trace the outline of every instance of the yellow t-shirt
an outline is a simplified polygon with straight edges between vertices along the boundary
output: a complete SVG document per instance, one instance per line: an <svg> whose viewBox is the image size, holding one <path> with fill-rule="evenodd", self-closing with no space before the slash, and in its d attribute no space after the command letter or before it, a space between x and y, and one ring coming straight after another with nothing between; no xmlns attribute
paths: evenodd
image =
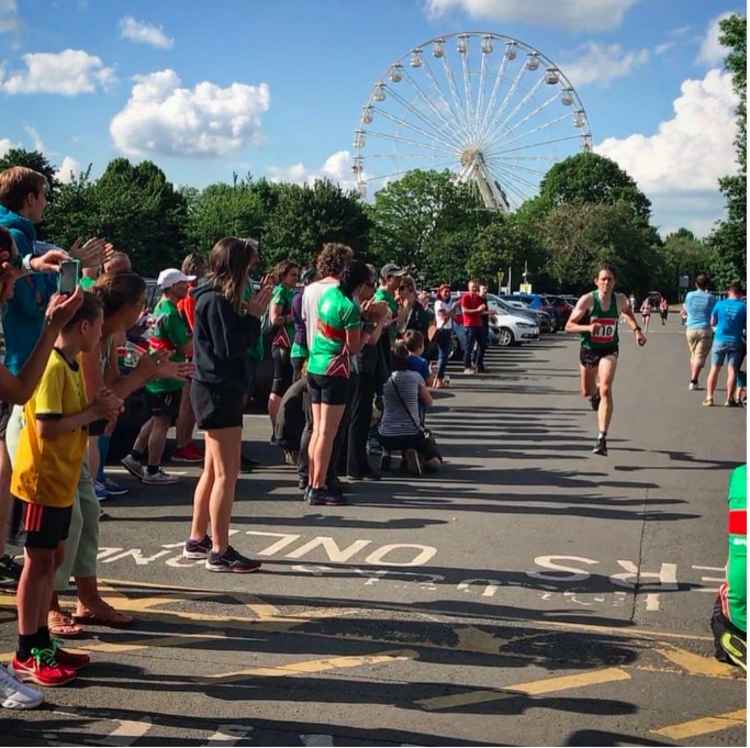
<svg viewBox="0 0 750 748"><path fill-rule="evenodd" d="M24 407L24 423L15 457L11 488L13 494L24 501L53 507L64 508L73 504L87 443L87 428L82 428L76 431L62 434L52 439L41 439L36 418L53 418L76 414L88 406L78 362L69 363L56 348L51 355L41 380L34 394Z"/></svg>

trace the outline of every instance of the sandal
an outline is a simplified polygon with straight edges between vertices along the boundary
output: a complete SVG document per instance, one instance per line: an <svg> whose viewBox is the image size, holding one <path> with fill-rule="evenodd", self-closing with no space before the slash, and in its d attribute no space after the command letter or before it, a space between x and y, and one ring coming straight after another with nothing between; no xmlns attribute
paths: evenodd
<svg viewBox="0 0 750 748"><path fill-rule="evenodd" d="M50 610L48 614L48 628L51 636L65 638L75 638L82 635L83 629L75 622L73 617L61 611Z"/></svg>
<svg viewBox="0 0 750 748"><path fill-rule="evenodd" d="M73 619L76 623L93 626L104 626L114 628L126 628L132 624L134 620L132 616L118 611L108 605L104 604L101 609L107 612L94 613L88 610L73 616Z"/></svg>

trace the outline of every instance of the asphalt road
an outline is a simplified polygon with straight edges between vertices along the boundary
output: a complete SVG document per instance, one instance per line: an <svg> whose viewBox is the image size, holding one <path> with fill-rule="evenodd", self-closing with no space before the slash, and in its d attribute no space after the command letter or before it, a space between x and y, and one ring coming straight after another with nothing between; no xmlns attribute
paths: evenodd
<svg viewBox="0 0 750 748"><path fill-rule="evenodd" d="M235 508L233 545L265 562L261 573L249 576L215 575L179 556L188 528L196 469L176 467L186 476L177 487L145 488L114 469L132 492L107 504L101 531L100 575L114 604L138 616L131 631L95 629L77 644L95 659L74 686L49 692L49 705L24 715L4 714L7 744L196 745L745 745L746 683L734 669L714 661L708 620L725 559L726 485L730 470L745 457L745 411L701 407L703 392L689 392L684 332L676 319L656 328L642 351L625 332L615 390L615 414L607 459L593 455L594 416L577 393L577 342L558 334L526 347L490 351L488 375L468 378L452 370L452 388L441 395L429 420L449 461L440 475L414 480L389 472L381 483L352 484L349 507L311 507L301 502L294 473L267 442L270 430L265 417L246 418L248 449L265 464L241 479ZM0 634L6 653L14 649L13 597L2 597Z"/></svg>

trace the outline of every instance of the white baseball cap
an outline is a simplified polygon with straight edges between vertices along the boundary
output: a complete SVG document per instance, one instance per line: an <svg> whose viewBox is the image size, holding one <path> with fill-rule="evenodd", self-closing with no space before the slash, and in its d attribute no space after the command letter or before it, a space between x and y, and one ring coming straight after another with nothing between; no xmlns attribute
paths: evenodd
<svg viewBox="0 0 750 748"><path fill-rule="evenodd" d="M165 290L180 282L186 282L190 283L196 280L197 276L184 274L181 270L174 268L170 268L164 270L159 273L157 281L158 286Z"/></svg>

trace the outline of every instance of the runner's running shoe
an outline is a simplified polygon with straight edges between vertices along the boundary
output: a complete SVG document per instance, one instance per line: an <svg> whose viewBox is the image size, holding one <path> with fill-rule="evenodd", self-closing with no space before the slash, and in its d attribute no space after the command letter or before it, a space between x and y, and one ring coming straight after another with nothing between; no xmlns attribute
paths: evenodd
<svg viewBox="0 0 750 748"><path fill-rule="evenodd" d="M17 584L19 580L23 569L22 565L17 563L9 554L5 554L0 559L0 584L4 582L13 584Z"/></svg>
<svg viewBox="0 0 750 748"><path fill-rule="evenodd" d="M128 493L128 488L120 484L109 478L105 478L104 482L104 486L109 493L114 496L124 495Z"/></svg>
<svg viewBox="0 0 750 748"><path fill-rule="evenodd" d="M31 657L21 662L14 656L9 667L9 672L21 681L33 682L46 687L55 687L65 685L75 679L77 674L75 670L61 665L56 660L54 650L50 648L43 649L35 648L31 650Z"/></svg>
<svg viewBox="0 0 750 748"><path fill-rule="evenodd" d="M603 456L607 456L608 454L606 438L598 438L595 443L592 453Z"/></svg>
<svg viewBox="0 0 750 748"><path fill-rule="evenodd" d="M326 504L325 498L326 490L322 488L316 488L308 487L305 496L308 503L313 506Z"/></svg>
<svg viewBox="0 0 750 748"><path fill-rule="evenodd" d="M14 709L30 709L39 706L42 702L44 697L41 692L24 684L11 675L6 668L0 665L0 698L2 701L0 704L3 708Z"/></svg>
<svg viewBox="0 0 750 748"><path fill-rule="evenodd" d="M213 572L248 573L258 571L261 567L261 563L247 558L238 553L233 547L229 546L222 554L211 552L206 560L206 569Z"/></svg>

